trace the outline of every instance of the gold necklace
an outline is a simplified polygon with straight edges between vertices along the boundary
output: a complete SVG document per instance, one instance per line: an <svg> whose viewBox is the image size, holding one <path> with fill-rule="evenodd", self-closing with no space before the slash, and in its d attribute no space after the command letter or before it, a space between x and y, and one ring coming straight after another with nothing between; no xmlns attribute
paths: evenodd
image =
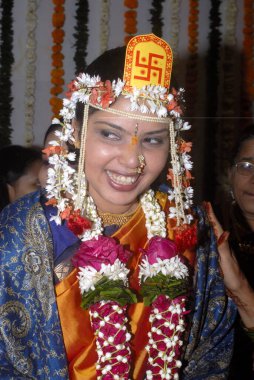
<svg viewBox="0 0 254 380"><path fill-rule="evenodd" d="M102 220L104 226L116 225L120 227L127 223L132 217L135 213L136 213L137 209L127 214L113 214L109 212L103 212L99 210L98 209L98 214L99 216ZM139 204L138 209L140 206Z"/></svg>

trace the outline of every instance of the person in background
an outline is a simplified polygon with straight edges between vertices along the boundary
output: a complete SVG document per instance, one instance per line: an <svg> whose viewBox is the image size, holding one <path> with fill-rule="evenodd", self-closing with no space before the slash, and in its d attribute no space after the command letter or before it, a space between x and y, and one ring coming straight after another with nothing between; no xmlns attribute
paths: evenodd
<svg viewBox="0 0 254 380"><path fill-rule="evenodd" d="M227 198L226 207L220 208L225 211L218 216L225 230L229 231L229 235L228 240L230 248L240 267L241 271L247 279L251 289L254 290L254 123L245 128L240 136L232 153L229 172L229 195ZM248 322L248 326L241 320L240 315L237 324L234 355L232 360L230 376L229 379L254 379L254 345L253 341L254 333L254 313L252 323ZM248 305L252 302L244 302Z"/></svg>
<svg viewBox="0 0 254 380"><path fill-rule="evenodd" d="M32 195L22 204L9 205L1 215L0 224L1 273L0 278L0 375L4 378L95 380L100 379L128 379L221 380L227 378L233 343L233 326L237 308L226 293L224 282L229 277L226 271L222 280L216 238L203 207L192 207L193 190L190 183L192 164L190 155L191 143L184 140L181 134L190 127L182 118L183 108L182 89L171 88L170 78L173 59L170 45L156 36L151 34L133 37L120 57L118 48L105 53L74 80L70 87L69 97L63 101L63 127L59 136L60 144L56 142L43 150L49 155L49 163L46 193L40 191ZM157 187L157 179L166 170L168 182L162 189ZM78 157L67 147L67 142L79 149Z"/></svg>
<svg viewBox="0 0 254 380"><path fill-rule="evenodd" d="M47 175L49 166L48 157L43 151L44 149L49 147L50 146L50 142L53 141L59 142L59 138L57 136L58 132L62 130L62 125L58 123L54 124L53 122L48 128L45 134L43 143L42 156L43 163L39 172L39 181L42 188L45 188L47 179Z"/></svg>
<svg viewBox="0 0 254 380"><path fill-rule="evenodd" d="M25 147L18 145L10 145L0 149L0 211L7 205L12 202L13 202L24 195L37 190L40 186L38 177L40 169L42 165L42 157L39 149L30 147Z"/></svg>

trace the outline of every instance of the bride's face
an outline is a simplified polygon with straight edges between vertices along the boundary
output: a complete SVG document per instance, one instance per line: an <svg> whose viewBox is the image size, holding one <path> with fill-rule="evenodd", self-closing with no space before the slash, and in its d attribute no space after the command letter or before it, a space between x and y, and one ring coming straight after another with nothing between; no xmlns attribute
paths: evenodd
<svg viewBox="0 0 254 380"><path fill-rule="evenodd" d="M134 210L137 205L139 196L150 187L166 165L169 149L168 124L132 119L122 116L102 111L96 111L89 118L86 144L85 165L85 170L89 188L89 192L100 210L115 213L124 213ZM126 111L128 110L130 104L128 100L120 98L113 107ZM141 174L137 173L137 169L140 164L139 159L139 155L143 155L145 159L145 166ZM137 134L137 144L132 144L132 137Z"/></svg>

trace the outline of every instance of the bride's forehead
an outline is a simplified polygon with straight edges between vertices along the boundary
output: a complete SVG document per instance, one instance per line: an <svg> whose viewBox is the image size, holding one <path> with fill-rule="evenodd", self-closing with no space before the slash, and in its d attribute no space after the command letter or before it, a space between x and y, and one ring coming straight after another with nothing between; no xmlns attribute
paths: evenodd
<svg viewBox="0 0 254 380"><path fill-rule="evenodd" d="M153 131L154 132L158 131L163 132L163 130L168 131L169 128L168 123L158 123L154 121L150 121L144 120L138 118L125 116L116 114L112 114L109 112L101 111L97 111L91 116L89 124L101 126L108 126L114 128L120 127L118 129L134 132L139 134L141 133L145 133Z"/></svg>

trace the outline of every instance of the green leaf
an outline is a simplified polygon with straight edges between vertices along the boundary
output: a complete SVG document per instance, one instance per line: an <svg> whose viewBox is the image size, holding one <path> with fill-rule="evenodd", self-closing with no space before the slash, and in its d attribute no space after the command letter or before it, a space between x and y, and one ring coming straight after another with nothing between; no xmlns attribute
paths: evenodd
<svg viewBox="0 0 254 380"><path fill-rule="evenodd" d="M163 274L159 273L159 274L153 277L147 278L141 285L141 293L143 297L144 303L147 306L151 305L154 300L160 295L167 295L171 300L187 292L188 290L188 279L178 279L163 275Z"/></svg>
<svg viewBox="0 0 254 380"><path fill-rule="evenodd" d="M124 286L123 282L120 280L111 280L104 276L97 283L94 290L90 290L90 291L82 295L82 300L81 304L82 308L87 309L92 305L100 301L116 301L119 305L123 306L127 304L135 303L137 302L137 298L134 292L130 289Z"/></svg>

